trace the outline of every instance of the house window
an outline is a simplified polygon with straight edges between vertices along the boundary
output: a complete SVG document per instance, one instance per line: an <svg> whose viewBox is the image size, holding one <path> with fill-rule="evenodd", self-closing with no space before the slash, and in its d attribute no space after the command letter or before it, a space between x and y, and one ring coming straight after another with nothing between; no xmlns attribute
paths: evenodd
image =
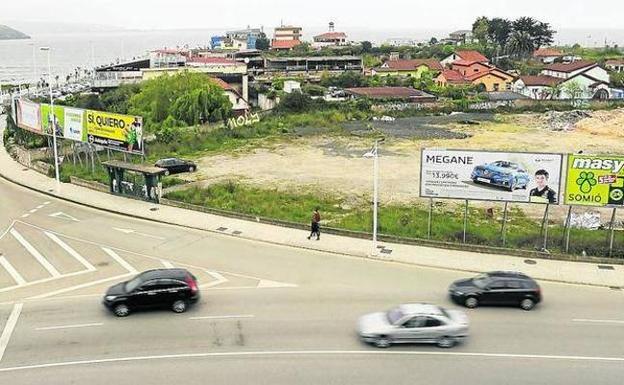
<svg viewBox="0 0 624 385"><path fill-rule="evenodd" d="M500 87L499 83L495 83L493 84L494 90L495 91L499 91Z"/></svg>
<svg viewBox="0 0 624 385"><path fill-rule="evenodd" d="M511 83L506 83L506 90L511 90L512 88L512 87Z"/></svg>
<svg viewBox="0 0 624 385"><path fill-rule="evenodd" d="M479 70L480 69L476 68L474 70L475 74L477 72L479 72Z"/></svg>

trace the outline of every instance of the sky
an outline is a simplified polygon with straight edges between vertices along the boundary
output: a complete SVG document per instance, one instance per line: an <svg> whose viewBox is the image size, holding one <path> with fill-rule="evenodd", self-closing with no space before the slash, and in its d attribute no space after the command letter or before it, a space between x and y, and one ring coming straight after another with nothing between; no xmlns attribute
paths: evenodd
<svg viewBox="0 0 624 385"><path fill-rule="evenodd" d="M624 0L482 0L478 1L452 0L435 1L429 0L262 0L56 0L19 0L2 2L0 17L0 24L15 21L36 21L92 24L131 29L152 29L237 28L249 25L271 27L284 23L312 27L326 26L329 21L334 21L339 29L359 28L384 29L430 29L434 30L469 29L477 16L516 18L522 16L531 16L550 23L556 28L575 29L624 29L621 17L624 12Z"/></svg>

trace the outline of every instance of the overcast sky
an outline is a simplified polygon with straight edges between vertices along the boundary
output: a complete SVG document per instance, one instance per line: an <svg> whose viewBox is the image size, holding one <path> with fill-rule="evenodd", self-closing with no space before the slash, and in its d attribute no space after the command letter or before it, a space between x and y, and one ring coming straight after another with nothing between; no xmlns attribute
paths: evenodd
<svg viewBox="0 0 624 385"><path fill-rule="evenodd" d="M339 28L404 29L468 29L475 18L482 15L514 18L527 15L549 22L557 28L582 28L623 29L624 0L480 0L476 1L456 0L355 0L123 0L4 0L1 7L0 21L45 21L87 23L135 29L228 28L250 25L271 27L277 25L282 19L285 23L306 26L323 26L333 19Z"/></svg>

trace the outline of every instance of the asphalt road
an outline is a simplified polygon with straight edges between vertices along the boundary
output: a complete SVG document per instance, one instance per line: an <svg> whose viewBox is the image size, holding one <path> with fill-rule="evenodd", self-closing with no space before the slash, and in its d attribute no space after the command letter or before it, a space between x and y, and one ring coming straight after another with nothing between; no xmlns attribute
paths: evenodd
<svg viewBox="0 0 624 385"><path fill-rule="evenodd" d="M161 384L168 380L175 383L274 384L415 384L618 384L624 376L624 292L609 289L541 282L546 301L530 312L507 308L482 308L468 311L472 332L467 342L449 351L431 346L402 346L381 350L360 343L353 332L356 319L364 313L388 309L396 304L425 301L455 308L446 297L448 283L466 274L334 255L253 242L226 235L195 231L117 216L63 202L14 186L0 179L0 252L5 262L0 269L0 384L67 384L76 383ZM164 266L188 267L203 285L201 302L184 314L162 311L136 313L125 319L116 318L99 304L105 288L139 271Z"/></svg>

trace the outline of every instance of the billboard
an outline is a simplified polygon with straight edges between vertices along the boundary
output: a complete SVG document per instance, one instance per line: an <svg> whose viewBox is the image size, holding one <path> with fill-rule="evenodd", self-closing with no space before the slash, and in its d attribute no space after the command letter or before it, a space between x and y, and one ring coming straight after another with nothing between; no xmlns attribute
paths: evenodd
<svg viewBox="0 0 624 385"><path fill-rule="evenodd" d="M624 205L624 156L603 156L581 155L569 155L567 165L567 174L565 184L564 204L573 205L602 207L607 206L619 207Z"/></svg>
<svg viewBox="0 0 624 385"><path fill-rule="evenodd" d="M562 154L554 154L501 152L490 152L466 150L424 149L421 154L420 197L495 201L550 204L558 204L560 187L562 163Z"/></svg>
<svg viewBox="0 0 624 385"><path fill-rule="evenodd" d="M85 111L81 109L72 108L68 107L64 107L64 115L63 136L68 139L76 141L85 142L87 138L86 133L84 129L84 116Z"/></svg>
<svg viewBox="0 0 624 385"><path fill-rule="evenodd" d="M42 125L41 118L40 105L23 99L18 99L16 102L16 120L18 127L30 131L40 134L42 134Z"/></svg>
<svg viewBox="0 0 624 385"><path fill-rule="evenodd" d="M40 107L42 127L43 134L47 135L52 136L53 134L51 127L52 118L54 121L54 125L56 132L56 136L60 138L64 138L64 123L65 119L64 106L58 105L54 105L54 112L52 117L49 104L41 104Z"/></svg>
<svg viewBox="0 0 624 385"><path fill-rule="evenodd" d="M142 118L140 117L97 111L87 110L85 115L86 119L85 125L86 129L87 139L89 143L99 145L116 150L139 154L143 154L143 131Z"/></svg>

